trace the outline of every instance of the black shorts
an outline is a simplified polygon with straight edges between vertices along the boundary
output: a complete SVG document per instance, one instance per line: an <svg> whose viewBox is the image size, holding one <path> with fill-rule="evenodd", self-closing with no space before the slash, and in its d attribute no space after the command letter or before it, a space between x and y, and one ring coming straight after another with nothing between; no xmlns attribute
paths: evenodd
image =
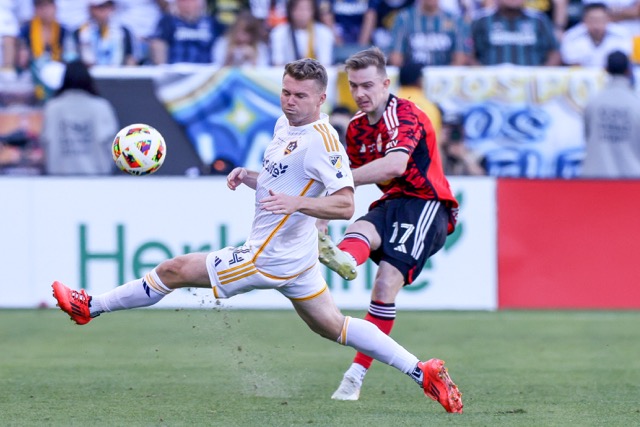
<svg viewBox="0 0 640 427"><path fill-rule="evenodd" d="M428 258L442 248L447 237L449 216L448 209L436 200L425 200L417 198L398 198L383 201L358 220L363 220L372 223L381 237L382 242L380 248L371 252L370 257L376 264L385 261L397 268L403 275L405 279L405 285L412 283L422 270Z"/></svg>

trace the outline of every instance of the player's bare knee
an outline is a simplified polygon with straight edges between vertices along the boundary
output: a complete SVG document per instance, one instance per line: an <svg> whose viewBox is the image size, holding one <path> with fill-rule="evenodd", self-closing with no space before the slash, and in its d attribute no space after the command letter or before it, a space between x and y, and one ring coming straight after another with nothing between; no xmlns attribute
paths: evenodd
<svg viewBox="0 0 640 427"><path fill-rule="evenodd" d="M187 263L184 257L177 257L161 262L156 268L156 272L166 286L170 288L176 288L186 281L185 279L186 267Z"/></svg>

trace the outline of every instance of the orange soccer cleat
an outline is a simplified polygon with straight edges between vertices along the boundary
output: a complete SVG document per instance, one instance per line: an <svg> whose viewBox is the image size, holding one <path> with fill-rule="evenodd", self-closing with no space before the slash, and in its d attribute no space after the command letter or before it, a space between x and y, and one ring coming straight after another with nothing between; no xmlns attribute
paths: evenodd
<svg viewBox="0 0 640 427"><path fill-rule="evenodd" d="M76 291L69 288L60 282L54 281L52 285L53 293L54 298L58 301L58 307L70 316L73 321L79 325L82 325L86 324L92 320L90 313L89 303L91 298L84 290Z"/></svg>
<svg viewBox="0 0 640 427"><path fill-rule="evenodd" d="M418 368L422 370L424 374L423 379L423 388L425 395L434 400L439 402L443 406L447 412L454 413L462 413L463 405L460 391L449 375L443 361L438 359L431 359L427 361L418 363Z"/></svg>

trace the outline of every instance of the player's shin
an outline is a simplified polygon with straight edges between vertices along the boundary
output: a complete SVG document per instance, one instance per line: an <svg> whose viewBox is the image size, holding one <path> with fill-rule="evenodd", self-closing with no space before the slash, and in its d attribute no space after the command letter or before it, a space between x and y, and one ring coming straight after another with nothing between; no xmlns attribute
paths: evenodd
<svg viewBox="0 0 640 427"><path fill-rule="evenodd" d="M107 312L135 308L150 306L158 302L172 291L163 284L158 275L155 269L142 278L131 281L125 284L103 294L92 297L90 309L92 318L103 312Z"/></svg>
<svg viewBox="0 0 640 427"><path fill-rule="evenodd" d="M362 319L354 318L346 316L341 333L337 340L341 344L349 346L360 352L370 356L379 361L392 366L403 372L408 374L412 371L419 361L419 359L371 323Z"/></svg>

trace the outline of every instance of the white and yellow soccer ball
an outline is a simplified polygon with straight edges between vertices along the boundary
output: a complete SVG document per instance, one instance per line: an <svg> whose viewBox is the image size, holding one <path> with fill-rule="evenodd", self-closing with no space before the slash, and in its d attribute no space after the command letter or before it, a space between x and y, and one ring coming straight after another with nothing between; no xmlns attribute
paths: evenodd
<svg viewBox="0 0 640 427"><path fill-rule="evenodd" d="M153 173L159 169L165 160L166 154L166 144L162 135L154 127L144 124L132 124L120 130L115 137L112 146L112 152L113 158L118 168L127 173L133 175L144 175Z"/></svg>

